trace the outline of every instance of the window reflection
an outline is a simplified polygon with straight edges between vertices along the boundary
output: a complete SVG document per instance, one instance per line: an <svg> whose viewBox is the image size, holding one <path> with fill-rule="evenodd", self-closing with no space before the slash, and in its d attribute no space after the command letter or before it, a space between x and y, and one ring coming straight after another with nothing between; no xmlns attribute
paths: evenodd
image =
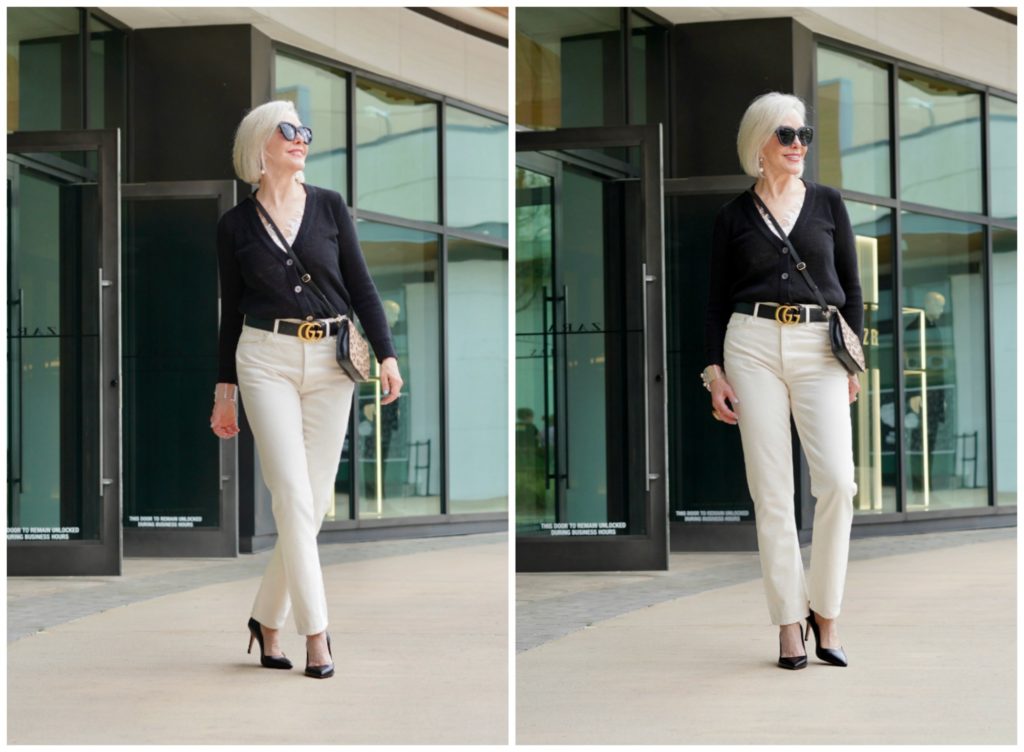
<svg viewBox="0 0 1024 752"><path fill-rule="evenodd" d="M508 126L504 123L453 107L446 107L446 160L447 224L452 227L461 228L503 239L508 238Z"/></svg>
<svg viewBox="0 0 1024 752"><path fill-rule="evenodd" d="M864 303L864 349L867 365L866 371L859 375L861 390L859 399L851 405L855 464L858 492L854 502L856 512L862 513L895 512L897 499L895 397L892 309L893 298L891 212L887 208L847 201L847 207L854 230Z"/></svg>
<svg viewBox="0 0 1024 752"><path fill-rule="evenodd" d="M623 92L622 48L619 8L537 8L523 7L516 10L516 119L519 124L535 129L549 129L580 126L617 125L625 123L625 102L618 93Z"/></svg>
<svg viewBox="0 0 1024 752"><path fill-rule="evenodd" d="M505 511L508 507L508 405L507 310L508 250L471 241L451 238L448 243L447 300L449 329L448 345L450 477L450 513Z"/></svg>
<svg viewBox="0 0 1024 752"><path fill-rule="evenodd" d="M331 189L348 197L347 174L348 152L347 129L347 93L348 81L346 76L327 67L277 54L275 61L275 98L292 101L301 122L313 129L314 139L309 148L304 173L306 181L314 185Z"/></svg>
<svg viewBox="0 0 1024 752"><path fill-rule="evenodd" d="M905 71L900 74L899 88L900 154L901 196L903 200L963 211L982 212L981 97L979 93L951 83Z"/></svg>
<svg viewBox="0 0 1024 752"><path fill-rule="evenodd" d="M356 110L358 208L380 212L408 219L438 222L438 104L432 100L395 88L361 79L357 83Z"/></svg>
<svg viewBox="0 0 1024 752"><path fill-rule="evenodd" d="M1017 171L1016 167L1017 155L1016 133L1017 125L1017 103L996 97L990 97L991 175L991 201L990 212L994 217L1016 219L1017 215Z"/></svg>
<svg viewBox="0 0 1024 752"><path fill-rule="evenodd" d="M7 131L78 129L82 127L82 61L80 29L80 11L76 8L8 8L7 13L8 94Z"/></svg>
<svg viewBox="0 0 1024 752"><path fill-rule="evenodd" d="M903 333L905 461L908 511L987 505L987 413L986 398L985 305L983 263L984 236L980 225L915 213L903 212L903 306L899 320Z"/></svg>
<svg viewBox="0 0 1024 752"><path fill-rule="evenodd" d="M367 221L357 222L360 243L387 315L405 385L400 400L383 406L377 380L360 385L356 398L353 441L358 443L360 518L439 514L443 464L440 437L440 389L438 271L438 235Z"/></svg>
<svg viewBox="0 0 1024 752"><path fill-rule="evenodd" d="M992 327L994 359L993 363L996 464L996 503L1002 505L1016 505L1017 441L1017 366L1017 231L995 228L993 232L992 286L993 310Z"/></svg>
<svg viewBox="0 0 1024 752"><path fill-rule="evenodd" d="M886 66L820 47L817 56L818 86L817 127L815 148L818 152L821 182L838 187L885 196L891 195L890 168L889 101L889 74Z"/></svg>

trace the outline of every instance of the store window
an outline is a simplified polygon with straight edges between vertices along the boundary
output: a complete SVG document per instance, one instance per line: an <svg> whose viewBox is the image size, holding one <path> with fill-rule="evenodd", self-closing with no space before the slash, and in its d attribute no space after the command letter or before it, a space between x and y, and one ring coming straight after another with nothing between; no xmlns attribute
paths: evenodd
<svg viewBox="0 0 1024 752"><path fill-rule="evenodd" d="M8 80L8 108L7 131L79 129L83 127L83 109L81 11L76 8L7 8Z"/></svg>
<svg viewBox="0 0 1024 752"><path fill-rule="evenodd" d="M359 78L356 96L357 172L357 204L359 209L389 214L402 218L436 223L440 221L438 206L439 187L438 144L438 103L414 93Z"/></svg>
<svg viewBox="0 0 1024 752"><path fill-rule="evenodd" d="M996 503L1002 505L1016 505L1017 433L1017 249L1017 230L993 228L992 317L994 396L996 472Z"/></svg>
<svg viewBox="0 0 1024 752"><path fill-rule="evenodd" d="M989 100L990 104L989 116L991 189L990 214L996 218L1017 219L1017 144L1016 140L1017 120L1017 106L1015 102L992 96Z"/></svg>
<svg viewBox="0 0 1024 752"><path fill-rule="evenodd" d="M87 117L88 127L98 129L124 126L124 116L125 97L124 86L125 64L125 34L91 15L89 21L89 76Z"/></svg>
<svg viewBox="0 0 1024 752"><path fill-rule="evenodd" d="M855 191L885 196L891 195L889 117L890 113L889 74L887 66L842 53L820 46L817 55L817 104L815 148L818 152L820 179L823 183Z"/></svg>
<svg viewBox="0 0 1024 752"><path fill-rule="evenodd" d="M447 105L445 114L446 124L446 209L448 226L504 239L508 239L508 124Z"/></svg>
<svg viewBox="0 0 1024 752"><path fill-rule="evenodd" d="M304 171L305 179L311 184L337 191L348 199L349 193L347 182L348 166L347 102L348 77L343 74L325 66L279 54L275 58L275 98L292 101L301 122L313 130L314 138L310 146Z"/></svg>
<svg viewBox="0 0 1024 752"><path fill-rule="evenodd" d="M896 380L893 344L893 266L892 211L884 207L854 202L846 202L855 238L864 304L864 350L867 368L860 376L861 390L858 400L851 405L856 481L859 492L853 501L857 513L897 512L897 470L898 466L896 408Z"/></svg>
<svg viewBox="0 0 1024 752"><path fill-rule="evenodd" d="M901 71L899 85L900 161L901 200L959 211L982 213L982 162L981 95L977 92L955 84L908 71Z"/></svg>
<svg viewBox="0 0 1024 752"><path fill-rule="evenodd" d="M626 122L621 21L620 8L565 8L521 7L516 10L516 120L521 125L537 130L581 126L620 125Z"/></svg>
<svg viewBox="0 0 1024 752"><path fill-rule="evenodd" d="M358 236L390 326L404 382L401 399L382 406L378 381L360 384L355 405L354 440L359 443L355 455L359 461L359 515L362 519L417 515L439 514L443 461L440 406L441 384L439 343L440 329L438 275L440 238L435 234L362 220L357 223Z"/></svg>
<svg viewBox="0 0 1024 752"><path fill-rule="evenodd" d="M667 50L668 30L663 26L653 23L637 13L630 11L630 39L629 43L630 69L629 76L630 124L667 123L665 103L666 71L665 63Z"/></svg>
<svg viewBox="0 0 1024 752"><path fill-rule="evenodd" d="M450 452L450 513L505 511L508 507L508 427L507 408L509 375L507 328L508 250L468 240L449 238L447 275L448 341L448 425Z"/></svg>
<svg viewBox="0 0 1024 752"><path fill-rule="evenodd" d="M903 331L904 407L904 471L907 477L907 512L988 505L987 443L988 429L986 394L988 360L985 345L985 278L983 265L984 231L981 225L917 213L903 212L902 274L903 304L899 321Z"/></svg>

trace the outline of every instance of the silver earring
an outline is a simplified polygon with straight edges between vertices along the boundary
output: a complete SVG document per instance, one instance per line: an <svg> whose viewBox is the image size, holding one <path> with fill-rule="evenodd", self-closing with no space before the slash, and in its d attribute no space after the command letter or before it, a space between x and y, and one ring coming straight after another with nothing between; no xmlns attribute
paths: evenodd
<svg viewBox="0 0 1024 752"><path fill-rule="evenodd" d="M758 164L758 170L760 175L764 177L764 159L763 157L759 157Z"/></svg>

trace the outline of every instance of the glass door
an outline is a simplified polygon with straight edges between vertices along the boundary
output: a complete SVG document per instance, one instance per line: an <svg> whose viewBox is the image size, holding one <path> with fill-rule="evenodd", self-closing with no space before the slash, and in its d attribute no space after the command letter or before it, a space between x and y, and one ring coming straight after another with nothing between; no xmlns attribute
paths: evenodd
<svg viewBox="0 0 1024 752"><path fill-rule="evenodd" d="M219 217L235 204L235 181L186 181L122 185L123 282L122 361L124 376L124 501L122 513L125 553L131 556L238 556L237 437L222 442L209 429L208 418L217 375L219 310L216 228Z"/></svg>
<svg viewBox="0 0 1024 752"><path fill-rule="evenodd" d="M667 568L663 312L660 129L656 126L517 134L516 211L516 496L517 568L521 571L637 569ZM608 155L625 153L633 157L628 164Z"/></svg>
<svg viewBox="0 0 1024 752"><path fill-rule="evenodd" d="M118 131L21 132L8 135L8 266L7 270L8 344L8 575L117 575L121 570L120 501L121 486L119 318Z"/></svg>

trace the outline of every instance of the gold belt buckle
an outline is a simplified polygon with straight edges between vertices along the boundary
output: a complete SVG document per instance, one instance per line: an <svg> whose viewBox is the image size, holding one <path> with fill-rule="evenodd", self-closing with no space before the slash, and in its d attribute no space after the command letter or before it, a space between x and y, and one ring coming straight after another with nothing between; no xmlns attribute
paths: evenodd
<svg viewBox="0 0 1024 752"><path fill-rule="evenodd" d="M786 325L794 324L800 322L800 307L792 305L780 305L776 307L775 317L776 321L781 324Z"/></svg>
<svg viewBox="0 0 1024 752"><path fill-rule="evenodd" d="M321 322L317 321L312 322L304 322L298 326L297 336L304 341L313 342L321 340L326 334Z"/></svg>

